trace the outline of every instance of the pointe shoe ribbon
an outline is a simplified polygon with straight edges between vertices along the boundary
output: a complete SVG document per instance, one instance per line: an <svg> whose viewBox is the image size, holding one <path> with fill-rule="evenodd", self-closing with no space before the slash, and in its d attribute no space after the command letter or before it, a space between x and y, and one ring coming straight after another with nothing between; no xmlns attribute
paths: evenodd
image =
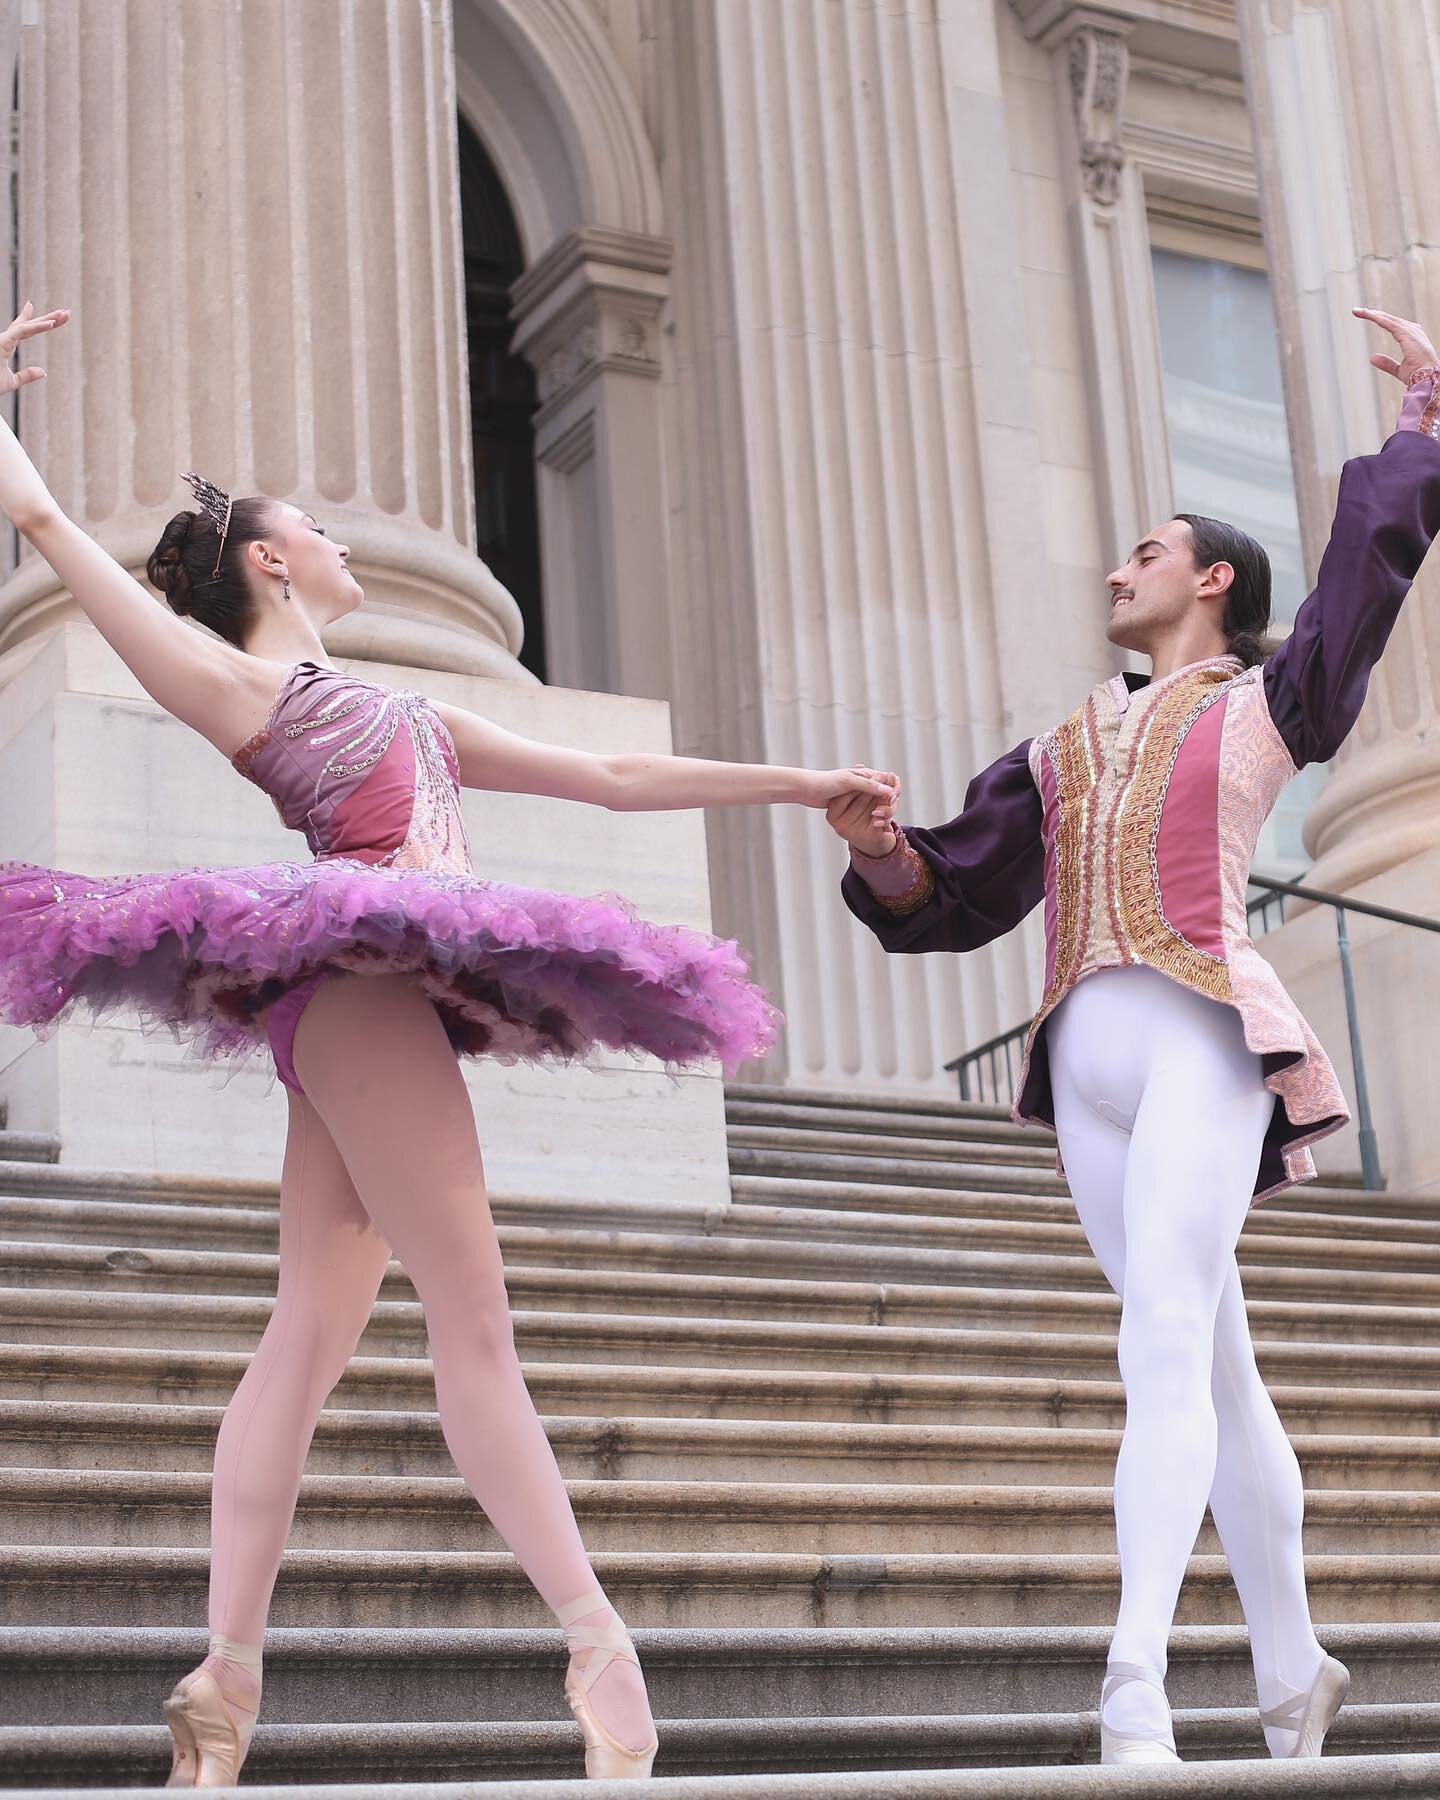
<svg viewBox="0 0 1440 1800"><path fill-rule="evenodd" d="M1261 1724L1269 1728L1295 1732L1297 1736L1296 1747L1288 1754L1292 1758L1316 1757L1321 1754L1324 1738L1347 1694L1350 1680L1348 1669L1335 1658L1326 1656L1309 1690L1260 1713Z"/></svg>
<svg viewBox="0 0 1440 1800"><path fill-rule="evenodd" d="M612 1736L598 1719L589 1700L589 1691L612 1662L620 1657L639 1667L639 1660L625 1627L612 1610L610 1620L603 1624L575 1625L573 1621L611 1604L598 1589L567 1604L556 1613L569 1649L593 1651L582 1669L571 1662L565 1681L565 1695L584 1737L586 1749L585 1767L588 1779L648 1778L658 1749L658 1733L643 1750L633 1750Z"/></svg>
<svg viewBox="0 0 1440 1800"><path fill-rule="evenodd" d="M1117 1689L1126 1682L1138 1681L1154 1688L1164 1696L1163 1684L1154 1671L1141 1666L1112 1661L1108 1666L1102 1689L1099 1714L1102 1764L1141 1764L1179 1761L1171 1729L1163 1736L1125 1732L1107 1725L1104 1714L1105 1705Z"/></svg>

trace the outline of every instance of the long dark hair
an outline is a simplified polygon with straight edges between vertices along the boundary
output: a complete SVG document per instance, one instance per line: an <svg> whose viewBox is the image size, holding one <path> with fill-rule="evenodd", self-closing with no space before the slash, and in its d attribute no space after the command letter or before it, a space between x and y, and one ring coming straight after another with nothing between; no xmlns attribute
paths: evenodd
<svg viewBox="0 0 1440 1800"><path fill-rule="evenodd" d="M216 554L221 542L218 525L202 512L183 511L171 517L147 562L147 576L177 614L192 616L239 648L253 625L256 604L246 579L244 549L247 544L270 535L276 527L276 505L264 496L235 500L216 571Z"/></svg>
<svg viewBox="0 0 1440 1800"><path fill-rule="evenodd" d="M1264 661L1269 652L1264 636L1271 621L1271 566L1267 552L1254 538L1231 524L1203 515L1179 513L1172 516L1190 528L1193 559L1198 569L1207 569L1218 562L1230 563L1235 573L1228 594L1223 626L1228 649L1249 667Z"/></svg>

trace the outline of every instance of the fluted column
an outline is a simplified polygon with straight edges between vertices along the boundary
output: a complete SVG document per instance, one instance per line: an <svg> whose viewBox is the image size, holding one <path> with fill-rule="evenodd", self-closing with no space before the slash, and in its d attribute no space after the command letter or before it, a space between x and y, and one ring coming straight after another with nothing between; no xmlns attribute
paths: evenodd
<svg viewBox="0 0 1440 1800"><path fill-rule="evenodd" d="M1092 633L1079 615L1079 557L1061 535L1094 532L1067 497L1089 494L1059 460L1048 396L1063 391L1067 424L1076 411L1069 374L1035 380L1022 321L1027 308L992 0L960 0L942 9L877 6L858 0L678 0L664 11L659 61L670 77L663 125L667 225L675 241L668 469L679 473L670 503L679 743L697 753L826 766L864 758L903 772L905 817L936 821L959 811L970 776L1030 732L1066 713L1088 686L1086 659L1105 646L1098 603ZM843 851L819 813L782 808L713 813L711 872L718 926L742 934L788 1013L783 1063L769 1058L761 1077L836 1087L908 1087L953 1094L946 1059L1027 1016L1040 974L1039 922L972 957L885 957L839 902Z"/></svg>
<svg viewBox="0 0 1440 1800"><path fill-rule="evenodd" d="M21 434L62 505L126 565L139 570L165 519L188 499L177 472L195 467L238 494L261 492L307 507L349 544L367 606L326 636L334 654L527 680L513 656L520 639L519 609L475 554L458 205L453 52L449 0L48 0L21 34L20 287L39 304L74 307L74 322L43 350L52 380L21 395ZM45 564L29 553L0 593L0 652L75 612Z"/></svg>
<svg viewBox="0 0 1440 1800"><path fill-rule="evenodd" d="M1238 12L1247 91L1253 117L1267 247L1279 325L1304 551L1312 578L1328 535L1341 465L1349 455L1375 450L1394 426L1401 390L1367 366L1366 354L1384 347L1378 332L1351 319L1350 307L1365 305L1420 319L1435 337L1440 326L1440 0L1240 0ZM1419 579L1372 682L1362 717L1306 821L1314 884L1344 891L1440 843L1440 567L1432 557Z"/></svg>

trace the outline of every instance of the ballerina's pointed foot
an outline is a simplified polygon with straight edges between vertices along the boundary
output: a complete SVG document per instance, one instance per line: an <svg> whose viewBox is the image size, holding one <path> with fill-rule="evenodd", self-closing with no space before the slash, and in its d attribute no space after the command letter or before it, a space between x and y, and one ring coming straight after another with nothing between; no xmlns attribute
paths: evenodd
<svg viewBox="0 0 1440 1800"><path fill-rule="evenodd" d="M565 1679L565 1696L582 1733L585 1745L585 1773L589 1780L649 1778L659 1746L653 1727L649 1743L640 1749L631 1748L611 1734L596 1715L590 1694L603 1673L617 1659L630 1662L638 1671L639 1661L626 1629L602 1594L588 1595L562 1609L559 1616L572 1657ZM609 1617L595 1623L575 1623L604 1608ZM574 1652L590 1652L583 1663L576 1659Z"/></svg>
<svg viewBox="0 0 1440 1800"><path fill-rule="evenodd" d="M173 1740L172 1766L166 1786L170 1788L220 1788L234 1785L246 1756L256 1717L225 1691L220 1680L203 1665L182 1679L163 1706L163 1714Z"/></svg>
<svg viewBox="0 0 1440 1800"><path fill-rule="evenodd" d="M1310 1689L1273 1708L1261 1711L1261 1725L1274 1730L1296 1733L1295 1747L1284 1754L1288 1758L1307 1758L1321 1756L1324 1739L1346 1696L1350 1681L1349 1670L1336 1659L1327 1655L1322 1663Z"/></svg>
<svg viewBox="0 0 1440 1800"><path fill-rule="evenodd" d="M1132 1681L1137 1681L1157 1690L1164 1702L1164 1686L1155 1672L1138 1665L1110 1663L1102 1689L1100 1709L1101 1764L1130 1765L1179 1762L1166 1705L1164 1726L1143 1732L1120 1729L1107 1722L1105 1711L1107 1704L1119 1688Z"/></svg>

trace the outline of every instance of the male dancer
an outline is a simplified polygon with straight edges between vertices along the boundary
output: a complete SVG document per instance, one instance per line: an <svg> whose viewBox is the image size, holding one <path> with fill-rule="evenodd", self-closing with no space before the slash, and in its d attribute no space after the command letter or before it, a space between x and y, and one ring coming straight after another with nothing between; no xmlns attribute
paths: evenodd
<svg viewBox="0 0 1440 1800"><path fill-rule="evenodd" d="M1176 1760L1164 1683L1169 1625L1208 1499L1246 1614L1268 1747L1275 1756L1316 1756L1349 1680L1314 1638L1300 1541L1304 1499L1298 1464L1257 1370L1233 1248L1250 1204L1315 1174L1309 1144L1346 1124L1346 1103L1324 1051L1248 935L1245 892L1257 834L1288 780L1307 763L1332 757L1351 729L1402 602L1440 525L1440 367L1421 327L1381 311L1354 309L1395 338L1399 353L1369 359L1407 389L1398 428L1378 453L1345 464L1330 543L1289 638L1267 659L1261 639L1270 617L1270 569L1264 549L1232 525L1184 514L1155 525L1110 576L1109 641L1151 658L1151 675L1115 675L1055 729L1022 743L971 781L961 815L937 829L899 828L861 796L834 802L827 816L852 849L843 898L889 952L967 951L1002 935L1045 899L1046 991L1027 1040L1013 1117L1051 1126L1085 1234L1122 1304L1118 1353L1128 1412L1114 1483L1122 1598L1101 1697L1102 1762Z"/></svg>

